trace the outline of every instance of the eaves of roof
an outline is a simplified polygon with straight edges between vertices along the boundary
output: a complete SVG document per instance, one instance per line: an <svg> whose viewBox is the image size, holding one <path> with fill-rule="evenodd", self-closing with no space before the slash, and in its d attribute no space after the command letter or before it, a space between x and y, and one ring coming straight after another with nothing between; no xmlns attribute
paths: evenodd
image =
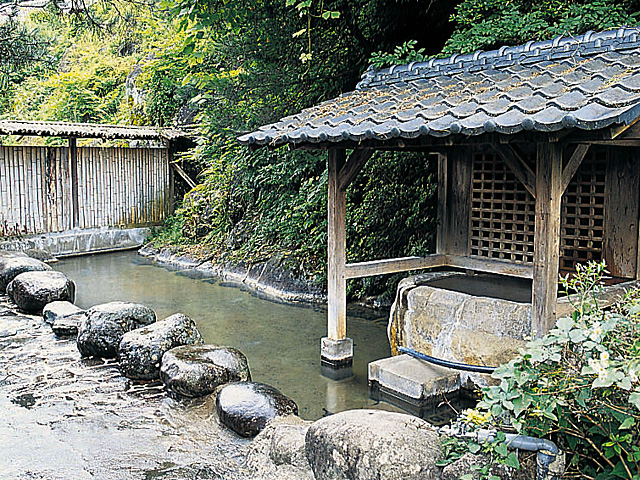
<svg viewBox="0 0 640 480"><path fill-rule="evenodd" d="M640 116L640 28L623 28L599 33L590 32L577 37L564 37L486 52L478 52L377 70L368 69L355 90L239 137L240 143L252 146L277 146L287 144L308 147L359 143L365 141L385 142L395 139L412 139L458 135L475 136L487 133L514 134L523 131L552 132L564 129L598 130L615 124L630 124Z"/></svg>
<svg viewBox="0 0 640 480"><path fill-rule="evenodd" d="M164 140L175 140L189 136L185 132L174 128L164 128L148 126L131 126L82 123L51 122L29 121L0 120L0 135L48 136L88 138L115 139Z"/></svg>

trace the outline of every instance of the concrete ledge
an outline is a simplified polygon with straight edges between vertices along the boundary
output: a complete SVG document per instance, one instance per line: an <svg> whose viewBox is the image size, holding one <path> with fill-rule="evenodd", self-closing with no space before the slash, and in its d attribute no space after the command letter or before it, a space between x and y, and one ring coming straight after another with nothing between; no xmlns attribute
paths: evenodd
<svg viewBox="0 0 640 480"><path fill-rule="evenodd" d="M372 399L383 400L413 412L420 411L432 408L442 400L444 395L450 399L459 396L461 385L461 376L457 371L436 366L414 358L408 355L400 355L369 363L368 370L368 377Z"/></svg>
<svg viewBox="0 0 640 480"><path fill-rule="evenodd" d="M76 229L63 232L26 236L18 239L0 242L0 250L15 250L24 251L30 249L43 250L56 257L60 257L130 249L140 247L150 235L150 229L145 227L141 228L122 229L111 227L89 229Z"/></svg>

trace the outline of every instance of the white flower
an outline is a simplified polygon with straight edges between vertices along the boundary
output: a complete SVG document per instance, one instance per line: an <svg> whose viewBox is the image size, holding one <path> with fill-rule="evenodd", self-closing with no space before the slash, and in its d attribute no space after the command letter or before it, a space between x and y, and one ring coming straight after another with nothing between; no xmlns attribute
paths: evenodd
<svg viewBox="0 0 640 480"><path fill-rule="evenodd" d="M600 360L596 360L592 358L588 360L589 367L597 374L600 379L604 379L607 375L607 365Z"/></svg>
<svg viewBox="0 0 640 480"><path fill-rule="evenodd" d="M605 351L602 352L600 356L600 362L601 362L606 365L609 361L610 360L610 356L609 352L605 350Z"/></svg>
<svg viewBox="0 0 640 480"><path fill-rule="evenodd" d="M599 321L595 321L597 322L594 322L590 330L590 338L595 341L598 341L603 334L604 332L602 326Z"/></svg>

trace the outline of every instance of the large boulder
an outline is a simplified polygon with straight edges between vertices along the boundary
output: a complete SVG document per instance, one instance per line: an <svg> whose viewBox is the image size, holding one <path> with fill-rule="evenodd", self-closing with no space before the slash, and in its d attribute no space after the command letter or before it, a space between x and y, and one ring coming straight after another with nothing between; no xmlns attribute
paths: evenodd
<svg viewBox="0 0 640 480"><path fill-rule="evenodd" d="M68 301L55 301L48 304L44 307L42 312L44 321L50 325L54 324L56 320L67 316L83 313L84 310Z"/></svg>
<svg viewBox="0 0 640 480"><path fill-rule="evenodd" d="M293 415L283 417L279 417L271 421L252 441L247 458L247 467L252 475L252 479L261 479L315 480L313 473L306 458L305 447L305 435L311 423Z"/></svg>
<svg viewBox="0 0 640 480"><path fill-rule="evenodd" d="M269 421L277 417L292 414L297 415L298 408L295 402L282 394L279 390L266 384L251 382L238 382L228 384L220 388L216 401L216 408L218 416L222 424L244 437L253 437L263 430Z"/></svg>
<svg viewBox="0 0 640 480"><path fill-rule="evenodd" d="M169 390L180 395L190 397L200 397L214 392L221 385L232 382L247 381L251 379L248 363L244 354L233 347L222 347L211 345L187 345L174 348L163 354L160 372L160 378Z"/></svg>
<svg viewBox="0 0 640 480"><path fill-rule="evenodd" d="M28 257L27 255L21 252L9 252L3 251L0 255L0 292L5 292L7 286L15 277L22 273L32 271L49 271L53 269L50 266L39 260Z"/></svg>
<svg viewBox="0 0 640 480"><path fill-rule="evenodd" d="M21 310L30 313L40 313L46 305L54 301L68 301L73 302L75 298L75 284L64 273L53 271L30 271L17 275L7 286L7 293L18 307Z"/></svg>
<svg viewBox="0 0 640 480"><path fill-rule="evenodd" d="M367 480L374 479L397 480L434 480L439 478L439 470L435 465L440 455L440 443L438 433L426 422L416 417L404 414L372 410L351 410L320 419L312 424L306 435L306 456L317 480Z"/></svg>
<svg viewBox="0 0 640 480"><path fill-rule="evenodd" d="M140 304L121 302L112 302L92 307L86 311L86 317L78 329L77 346L82 356L95 356L109 358L116 357L118 346L124 334L128 331L154 323L156 319L155 312L148 307Z"/></svg>
<svg viewBox="0 0 640 480"><path fill-rule="evenodd" d="M156 323L129 332L124 334L118 348L118 358L121 372L128 378L136 380L155 380L160 378L160 367L163 356L167 351L181 345L203 344L203 339L194 321L185 315L178 313Z"/></svg>

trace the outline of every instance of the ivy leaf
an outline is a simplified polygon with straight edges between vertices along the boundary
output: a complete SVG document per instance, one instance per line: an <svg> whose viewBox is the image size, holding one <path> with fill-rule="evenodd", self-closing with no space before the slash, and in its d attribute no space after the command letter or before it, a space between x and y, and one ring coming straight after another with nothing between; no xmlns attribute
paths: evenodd
<svg viewBox="0 0 640 480"><path fill-rule="evenodd" d="M635 406L639 411L640 409L640 392L634 392L630 394L629 399L629 403L630 403Z"/></svg>
<svg viewBox="0 0 640 480"><path fill-rule="evenodd" d="M332 19L336 19L340 17L340 12L338 11L332 11L331 13L331 17Z"/></svg>
<svg viewBox="0 0 640 480"><path fill-rule="evenodd" d="M619 426L619 430L622 430L629 429L634 426L635 426L636 422L634 417L629 417Z"/></svg>
<svg viewBox="0 0 640 480"><path fill-rule="evenodd" d="M517 455L513 452L508 454L504 460L504 464L509 467L516 469L519 469L520 467L519 461Z"/></svg>

